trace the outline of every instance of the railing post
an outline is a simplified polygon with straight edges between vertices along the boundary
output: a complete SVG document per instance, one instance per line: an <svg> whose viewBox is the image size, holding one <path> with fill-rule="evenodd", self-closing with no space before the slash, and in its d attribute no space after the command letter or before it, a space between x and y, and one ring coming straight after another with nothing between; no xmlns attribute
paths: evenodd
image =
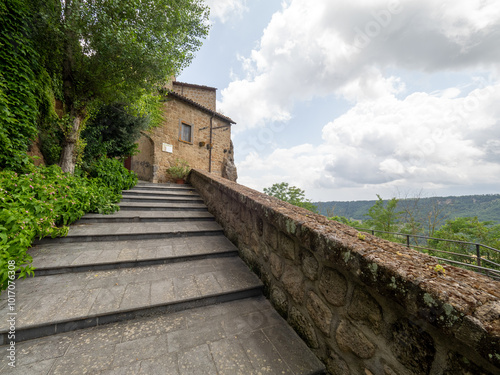
<svg viewBox="0 0 500 375"><path fill-rule="evenodd" d="M477 265L480 266L481 266L481 259L480 248L480 244L476 244L476 248L477 260Z"/></svg>
<svg viewBox="0 0 500 375"><path fill-rule="evenodd" d="M373 230L371 230L371 234L374 235L375 235L375 231Z"/></svg>
<svg viewBox="0 0 500 375"><path fill-rule="evenodd" d="M408 249L410 246L410 235L407 234L406 237L407 237L407 241L406 241Z"/></svg>

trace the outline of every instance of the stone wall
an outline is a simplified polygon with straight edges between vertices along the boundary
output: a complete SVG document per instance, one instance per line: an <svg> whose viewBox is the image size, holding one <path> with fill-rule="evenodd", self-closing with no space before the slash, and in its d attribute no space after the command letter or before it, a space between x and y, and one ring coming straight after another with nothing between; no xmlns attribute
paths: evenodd
<svg viewBox="0 0 500 375"><path fill-rule="evenodd" d="M216 112L216 89L211 87L196 85L174 81L172 83L172 90L177 93L196 102L209 109Z"/></svg>
<svg viewBox="0 0 500 375"><path fill-rule="evenodd" d="M145 176L151 169L151 178L144 178L145 180L157 183L172 181L166 170L178 159L186 160L191 167L207 171L209 170L210 125L211 114L198 110L183 101L172 99L164 103L164 122L162 126L153 129L140 139L139 146L141 153L132 157L132 170L136 172L142 180L142 171ZM222 176L223 164L231 146L231 127L226 127L213 130L212 141L212 173ZM179 140L179 132L180 120L192 125L192 143L187 143ZM213 128L229 124L215 117L211 120ZM165 152L161 146L165 143L173 146L172 152ZM152 155L147 148L149 143L152 143Z"/></svg>
<svg viewBox="0 0 500 375"><path fill-rule="evenodd" d="M445 265L445 274L440 273L433 258L399 245L385 241L307 211L219 177L197 170L190 173L190 181L199 192L231 241L237 245L241 256L253 271L264 281L266 293L279 313L285 318L324 363L332 374L394 375L413 374L500 374L500 283L475 273Z"/></svg>

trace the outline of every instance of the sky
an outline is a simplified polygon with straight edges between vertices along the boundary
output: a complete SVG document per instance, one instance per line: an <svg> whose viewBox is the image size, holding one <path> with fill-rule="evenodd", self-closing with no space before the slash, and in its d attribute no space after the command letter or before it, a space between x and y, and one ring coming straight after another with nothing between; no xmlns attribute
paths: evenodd
<svg viewBox="0 0 500 375"><path fill-rule="evenodd" d="M500 193L500 1L492 0L205 0L211 11L211 31L191 65L177 77L178 81L217 87L217 110L236 121L232 132L239 183L260 191L278 182L287 182L304 190L307 198L316 201L374 200L378 194L384 198L420 195L424 197Z"/></svg>

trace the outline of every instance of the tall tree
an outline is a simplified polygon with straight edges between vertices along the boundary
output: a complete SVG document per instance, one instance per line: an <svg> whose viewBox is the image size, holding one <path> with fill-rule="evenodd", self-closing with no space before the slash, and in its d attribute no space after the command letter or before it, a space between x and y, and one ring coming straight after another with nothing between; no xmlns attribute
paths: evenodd
<svg viewBox="0 0 500 375"><path fill-rule="evenodd" d="M317 212L317 207L311 203L311 201L305 198L305 191L301 189L294 186L289 186L288 183L283 182L274 184L268 188L264 188L264 193L297 206L305 208L313 212Z"/></svg>
<svg viewBox="0 0 500 375"><path fill-rule="evenodd" d="M378 201L368 210L367 216L369 216L368 224L372 225L374 229L389 232L393 232L397 231L397 226L399 217L401 216L401 212L397 212L398 199L394 198L388 201L385 206L383 199L377 194Z"/></svg>
<svg viewBox="0 0 500 375"><path fill-rule="evenodd" d="M65 137L60 164L64 171L73 173L75 164L74 159L75 145L92 103L107 104L115 102L133 103L142 95L150 93L167 82L170 77L189 64L208 32L208 8L199 0L31 0L36 16L35 29L40 52L47 67L60 85L65 115L62 122Z"/></svg>

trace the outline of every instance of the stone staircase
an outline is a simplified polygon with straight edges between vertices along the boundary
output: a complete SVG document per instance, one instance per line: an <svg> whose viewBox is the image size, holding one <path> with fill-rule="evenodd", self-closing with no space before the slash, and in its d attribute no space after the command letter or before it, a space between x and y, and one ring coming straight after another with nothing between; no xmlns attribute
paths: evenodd
<svg viewBox="0 0 500 375"><path fill-rule="evenodd" d="M30 251L34 260L36 277L16 281L16 368L9 366L5 346L1 347L0 373L29 374L322 374L324 367L262 295L262 284L238 256L238 250L227 239L197 193L189 186L140 183L134 189L124 192L120 211L111 215L88 214L71 227L67 237L39 241ZM0 332L2 345L8 344L7 295L3 292L0 299Z"/></svg>

